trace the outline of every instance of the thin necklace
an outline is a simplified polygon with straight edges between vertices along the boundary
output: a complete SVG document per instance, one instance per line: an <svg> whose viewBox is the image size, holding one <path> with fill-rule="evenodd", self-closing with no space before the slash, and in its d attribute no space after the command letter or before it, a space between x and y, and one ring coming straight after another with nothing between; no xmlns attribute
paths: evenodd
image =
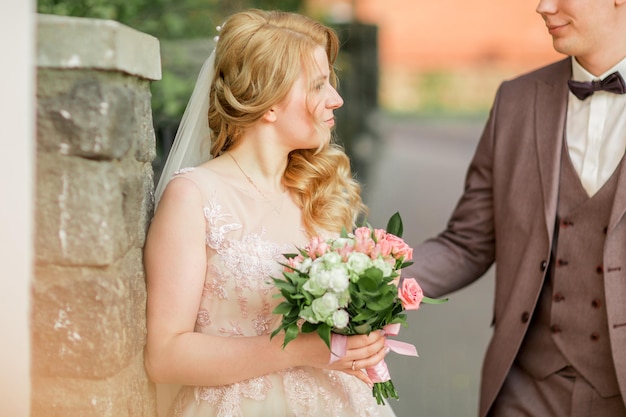
<svg viewBox="0 0 626 417"><path fill-rule="evenodd" d="M228 154L237 166L238 168L247 180L256 190L263 198L272 208L275 215L280 215L281 209L282 211L283 198L280 198L278 206L274 205L271 200L268 199L265 194L261 191L250 177L246 173L234 157L229 151Z"/></svg>
<svg viewBox="0 0 626 417"><path fill-rule="evenodd" d="M266 201L268 199L267 198L265 194L261 191L250 177L245 172L237 161L232 154L232 153L229 152L227 153L235 163L243 175L244 175L247 180Z"/></svg>

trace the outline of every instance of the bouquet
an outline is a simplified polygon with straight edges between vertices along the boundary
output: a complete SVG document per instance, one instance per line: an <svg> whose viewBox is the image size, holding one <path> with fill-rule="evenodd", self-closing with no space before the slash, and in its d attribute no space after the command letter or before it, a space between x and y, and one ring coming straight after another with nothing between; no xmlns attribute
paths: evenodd
<svg viewBox="0 0 626 417"><path fill-rule="evenodd" d="M406 316L402 311L418 309L421 303L437 304L447 301L425 297L418 283L412 278L405 278L398 289L398 283L401 269L411 264L412 250L402 239L402 223L399 213L395 213L388 222L386 230L363 226L349 233L344 229L339 237L330 239L315 237L295 254L285 254L283 278L272 278L280 293L276 295L285 299L274 309L273 314L282 315L281 325L271 333L271 338L284 331L284 347L300 333L317 332L331 351L331 357L336 359L345 353L345 338L340 335L368 334L375 330L384 330L386 335L397 335L400 325L406 326ZM386 364L382 361L377 366L366 371L374 382L373 395L379 404L384 404L384 398L399 398L388 372ZM417 356L414 346L394 340L386 340L387 347L399 353ZM344 344L334 342L342 339Z"/></svg>

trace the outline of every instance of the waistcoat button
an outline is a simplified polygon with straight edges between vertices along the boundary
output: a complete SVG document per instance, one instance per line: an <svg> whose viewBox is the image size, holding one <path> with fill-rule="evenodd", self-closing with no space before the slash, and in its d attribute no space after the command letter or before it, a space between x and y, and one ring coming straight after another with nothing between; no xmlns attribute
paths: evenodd
<svg viewBox="0 0 626 417"><path fill-rule="evenodd" d="M550 327L550 331L554 334L560 333L563 330L557 325L553 325Z"/></svg>
<svg viewBox="0 0 626 417"><path fill-rule="evenodd" d="M600 307L601 305L601 301L598 299L594 299L591 304L593 308L597 308L596 309Z"/></svg>
<svg viewBox="0 0 626 417"><path fill-rule="evenodd" d="M592 333L590 337L592 341L598 341L600 337L598 333L594 332L595 333Z"/></svg>

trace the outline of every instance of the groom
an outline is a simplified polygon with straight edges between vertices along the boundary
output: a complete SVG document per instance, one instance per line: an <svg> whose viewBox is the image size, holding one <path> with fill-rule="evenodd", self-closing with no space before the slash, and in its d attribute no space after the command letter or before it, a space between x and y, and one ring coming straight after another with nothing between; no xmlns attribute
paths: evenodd
<svg viewBox="0 0 626 417"><path fill-rule="evenodd" d="M443 233L414 248L414 264L402 275L416 277L427 295L437 297L461 288L480 278L495 261L496 279L493 326L494 330L483 364L479 416L595 416L625 417L626 411L626 164L623 157L626 149L626 88L623 78L626 74L626 0L540 0L537 8L553 40L553 47L568 58L500 85L489 118L467 174L464 192Z"/></svg>

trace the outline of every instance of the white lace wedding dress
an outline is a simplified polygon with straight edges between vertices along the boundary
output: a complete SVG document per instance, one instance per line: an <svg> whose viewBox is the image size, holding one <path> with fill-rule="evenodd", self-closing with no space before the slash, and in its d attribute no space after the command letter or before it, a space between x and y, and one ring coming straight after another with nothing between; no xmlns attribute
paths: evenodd
<svg viewBox="0 0 626 417"><path fill-rule="evenodd" d="M184 170L176 176L193 181L202 194L205 205L197 210L203 210L206 223L207 266L205 283L194 329L198 332L227 337L268 336L278 326L279 317L270 313L281 300L273 297L276 292L269 277L280 275L279 261L283 253L294 253L297 246L303 246L307 240L301 226L300 211L286 193L262 197L242 178L224 178L205 166ZM325 417L381 417L394 416L390 406L377 406L369 388L357 378L341 372L308 367L297 367L224 386L213 387L187 386L181 388L168 411L171 417ZM254 357L241 357L240 361L255 361Z"/></svg>

